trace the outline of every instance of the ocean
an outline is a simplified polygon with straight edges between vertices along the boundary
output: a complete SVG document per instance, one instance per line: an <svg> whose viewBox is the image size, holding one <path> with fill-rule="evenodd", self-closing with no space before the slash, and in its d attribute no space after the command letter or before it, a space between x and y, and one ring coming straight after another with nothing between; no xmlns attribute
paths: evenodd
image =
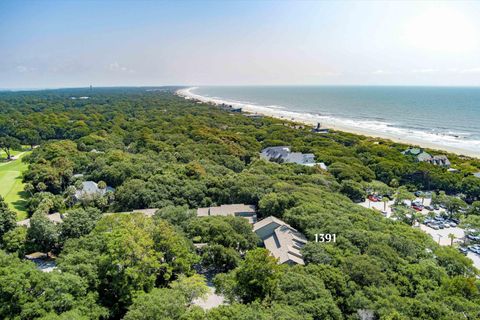
<svg viewBox="0 0 480 320"><path fill-rule="evenodd" d="M383 86L204 86L181 90L180 94L189 97L211 102L231 104L251 112L257 112L284 118L310 122L319 122L327 126L399 140L413 141L419 144L440 149L465 151L465 154L480 155L480 87L417 87Z"/></svg>

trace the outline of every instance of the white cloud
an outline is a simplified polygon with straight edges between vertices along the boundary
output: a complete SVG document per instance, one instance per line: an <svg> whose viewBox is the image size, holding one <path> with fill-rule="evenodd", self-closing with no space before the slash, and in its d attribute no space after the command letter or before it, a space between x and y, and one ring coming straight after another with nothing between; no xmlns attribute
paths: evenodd
<svg viewBox="0 0 480 320"><path fill-rule="evenodd" d="M131 69L126 67L126 66L121 65L117 62L112 62L108 67L109 70L112 71L127 72L132 73L135 71Z"/></svg>
<svg viewBox="0 0 480 320"><path fill-rule="evenodd" d="M470 74L474 73L475 74L480 73L480 67L475 67L477 68L464 69L459 72L465 74Z"/></svg>
<svg viewBox="0 0 480 320"><path fill-rule="evenodd" d="M374 71L371 73L375 75L380 75L389 74L390 72L380 69L378 69Z"/></svg>
<svg viewBox="0 0 480 320"><path fill-rule="evenodd" d="M424 68L422 69L416 69L412 70L412 73L418 73L425 74L429 74L438 72L438 70L436 69L428 68Z"/></svg>
<svg viewBox="0 0 480 320"><path fill-rule="evenodd" d="M17 72L22 73L27 73L32 72L36 69L22 65L20 65L16 66L16 68Z"/></svg>

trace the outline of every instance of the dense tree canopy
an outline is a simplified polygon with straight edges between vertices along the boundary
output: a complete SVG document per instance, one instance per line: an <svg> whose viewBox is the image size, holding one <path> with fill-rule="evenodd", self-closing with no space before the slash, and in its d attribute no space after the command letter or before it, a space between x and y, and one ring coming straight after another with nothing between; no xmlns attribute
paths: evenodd
<svg viewBox="0 0 480 320"><path fill-rule="evenodd" d="M434 201L446 207L450 216L468 216L464 223L479 226L480 180L471 174L480 170L480 160L448 154L449 159L460 171L456 173L400 154L407 146L389 141L333 131L329 134L316 134L307 129L294 129L287 121L265 117L253 118L175 96L170 88L100 88L8 93L0 93L0 148L14 148L20 143L31 146L38 145L24 160L29 166L23 177L31 219L29 228L16 226L14 213L0 200L0 280L0 318L5 319L269 319L356 319L362 316L380 319L480 319L480 282L470 260L452 248L439 247L429 236L410 226L416 217L404 208L404 200L411 200L416 189L432 190ZM259 219L272 215L282 219L306 235L310 242L302 249L306 265L293 266L281 265L264 249L258 248L259 240L245 219L236 217L196 217L195 208L232 203L257 205ZM328 171L313 167L268 162L258 158L263 147L289 144L294 151L309 152L328 165ZM230 303L205 311L192 303L206 291L200 272L215 275L216 292L224 294ZM397 221L384 218L381 214L354 204L372 193L397 199ZM34 251L49 252L56 256L57 270L46 274L18 258ZM85 181L95 181L101 190L115 190L86 200L78 198L77 192ZM316 243L314 235L320 233L336 234L336 243ZM46 215L60 211L63 221L56 224ZM130 211L147 208L157 212L152 217ZM73 96L86 96L90 99L69 99Z"/></svg>

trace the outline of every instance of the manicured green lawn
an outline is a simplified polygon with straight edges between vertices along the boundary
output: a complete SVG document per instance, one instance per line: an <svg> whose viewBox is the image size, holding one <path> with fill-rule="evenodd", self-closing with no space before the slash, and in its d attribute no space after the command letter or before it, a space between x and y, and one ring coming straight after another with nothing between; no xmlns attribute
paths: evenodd
<svg viewBox="0 0 480 320"><path fill-rule="evenodd" d="M27 214L25 206L26 204L25 194L21 176L23 171L27 169L27 164L21 162L21 158L29 152L21 153L15 151L14 155L21 154L19 159L7 162L0 162L0 195L2 195L11 208L17 212L17 219L20 220L27 218ZM4 161L3 157L2 161Z"/></svg>

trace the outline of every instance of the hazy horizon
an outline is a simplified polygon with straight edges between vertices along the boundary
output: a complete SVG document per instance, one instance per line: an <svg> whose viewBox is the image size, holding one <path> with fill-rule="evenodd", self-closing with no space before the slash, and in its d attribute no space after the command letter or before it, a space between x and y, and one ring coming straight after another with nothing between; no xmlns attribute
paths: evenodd
<svg viewBox="0 0 480 320"><path fill-rule="evenodd" d="M29 90L61 88L136 86L286 85L383 86L451 86L474 87L480 86L480 21L480 2L344 2L202 1L162 2L134 1L69 2L53 1L7 1L0 2L0 90L22 89Z"/></svg>

